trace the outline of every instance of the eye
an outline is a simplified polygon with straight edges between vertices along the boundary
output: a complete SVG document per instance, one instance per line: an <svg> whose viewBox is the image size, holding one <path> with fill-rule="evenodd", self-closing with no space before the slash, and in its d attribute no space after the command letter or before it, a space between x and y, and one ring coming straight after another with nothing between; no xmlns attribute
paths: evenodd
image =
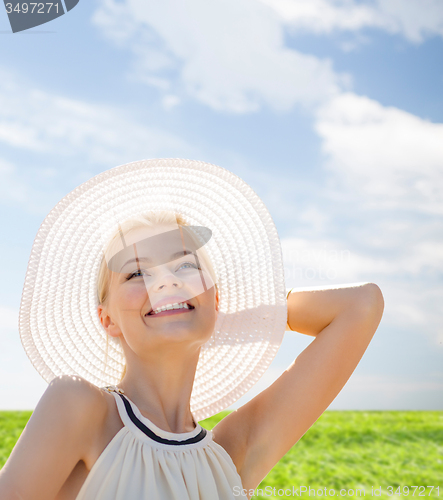
<svg viewBox="0 0 443 500"><path fill-rule="evenodd" d="M129 280L133 277L138 275L138 274L143 272L142 270L139 270L135 271L136 272L130 274L126 279Z"/></svg>
<svg viewBox="0 0 443 500"><path fill-rule="evenodd" d="M179 266L179 269L186 265L191 266L195 269L200 269L200 267L198 267L194 264L190 262L185 262Z"/></svg>
<svg viewBox="0 0 443 500"><path fill-rule="evenodd" d="M177 271L183 268L188 270L190 265L192 268L201 270L201 268L196 266L194 263L188 262L184 262L178 267ZM134 277L139 277L140 275L140 273L144 273L144 271L139 269L136 269L138 270L134 272L129 275L126 279L129 280L133 278ZM188 267L182 267L184 266L188 266Z"/></svg>

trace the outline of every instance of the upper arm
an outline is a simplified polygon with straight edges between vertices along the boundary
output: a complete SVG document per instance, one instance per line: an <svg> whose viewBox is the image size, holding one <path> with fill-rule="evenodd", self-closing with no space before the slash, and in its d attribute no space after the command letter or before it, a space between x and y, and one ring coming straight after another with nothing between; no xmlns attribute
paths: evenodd
<svg viewBox="0 0 443 500"><path fill-rule="evenodd" d="M230 447L237 460L237 468L246 489L254 489L272 468L306 432L327 408L341 390L359 362L379 324L383 308L383 300L379 288L373 284L368 284L365 291L355 303L353 308L343 311L322 330L284 373L270 386L236 411L227 416L218 424L221 444L226 440L226 447Z"/></svg>
<svg viewBox="0 0 443 500"><path fill-rule="evenodd" d="M5 465L0 472L0 497L5 500L53 500L75 466L85 456L88 433L91 426L91 418L99 412L99 398L94 397L93 385L81 378L65 375L52 380L36 407Z"/></svg>
<svg viewBox="0 0 443 500"><path fill-rule="evenodd" d="M340 314L354 307L363 308L368 307L372 309L376 303L382 302L382 295L378 286L373 283L357 284L346 285L333 285L322 287L310 287L303 289L296 289L287 297L288 311L288 326L294 331L307 335L316 336Z"/></svg>

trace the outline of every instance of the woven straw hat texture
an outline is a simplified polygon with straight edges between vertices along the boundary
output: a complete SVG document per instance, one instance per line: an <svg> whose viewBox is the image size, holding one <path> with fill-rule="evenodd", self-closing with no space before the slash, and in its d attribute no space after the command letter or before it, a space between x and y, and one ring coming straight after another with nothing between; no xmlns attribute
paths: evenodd
<svg viewBox="0 0 443 500"><path fill-rule="evenodd" d="M214 331L209 341L202 346L191 398L191 410L198 421L211 416L228 407L246 393L262 376L274 358L283 339L287 317L286 295L281 245L275 225L265 205L248 184L228 170L205 162L180 159L152 159L129 163L101 173L79 186L62 199L49 213L38 230L31 252L23 289L19 317L19 330L23 346L34 367L47 382L62 374L77 374L100 387L118 384L126 361L119 340L109 337L108 361L105 365L106 334L97 315L97 281L99 266L108 242L117 229L117 223L152 210L165 210L179 212L189 224L209 227L213 235L205 247L215 271L219 290L219 312Z"/></svg>

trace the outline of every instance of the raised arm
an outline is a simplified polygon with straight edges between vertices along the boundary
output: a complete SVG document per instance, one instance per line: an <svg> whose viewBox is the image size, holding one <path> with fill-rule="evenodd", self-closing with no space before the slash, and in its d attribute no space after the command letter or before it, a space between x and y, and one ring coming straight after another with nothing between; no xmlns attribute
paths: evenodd
<svg viewBox="0 0 443 500"><path fill-rule="evenodd" d="M355 369L372 338L380 322L384 307L383 296L378 286L370 282L356 286L342 286L331 289L304 291L293 290L288 299L288 322L291 329L316 337L274 383L240 408L226 417L213 429L214 437L230 454L242 479L244 487L250 494L273 467L306 432L328 407L341 390Z"/></svg>
<svg viewBox="0 0 443 500"><path fill-rule="evenodd" d="M287 325L290 330L310 336L316 336L340 314L355 307L366 306L372 307L373 295L379 295L377 303L383 301L381 292L377 285L370 283L360 283L351 285L335 285L328 287L293 288L287 297L288 311L288 321Z"/></svg>
<svg viewBox="0 0 443 500"><path fill-rule="evenodd" d="M51 382L40 400L4 467L0 470L0 499L5 500L53 500L77 463L83 459L91 436L92 420L100 415L97 399L87 381L79 377L61 376Z"/></svg>

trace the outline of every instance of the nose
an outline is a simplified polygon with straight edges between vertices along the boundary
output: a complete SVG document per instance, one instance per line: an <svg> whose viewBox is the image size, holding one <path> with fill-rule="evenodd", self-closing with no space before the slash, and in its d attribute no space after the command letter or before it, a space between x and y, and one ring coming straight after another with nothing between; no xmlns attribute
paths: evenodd
<svg viewBox="0 0 443 500"><path fill-rule="evenodd" d="M166 272L168 273L163 273L159 276L154 285L153 289L156 290L162 290L165 288L179 288L183 285L182 284L181 280L176 276L170 272Z"/></svg>

